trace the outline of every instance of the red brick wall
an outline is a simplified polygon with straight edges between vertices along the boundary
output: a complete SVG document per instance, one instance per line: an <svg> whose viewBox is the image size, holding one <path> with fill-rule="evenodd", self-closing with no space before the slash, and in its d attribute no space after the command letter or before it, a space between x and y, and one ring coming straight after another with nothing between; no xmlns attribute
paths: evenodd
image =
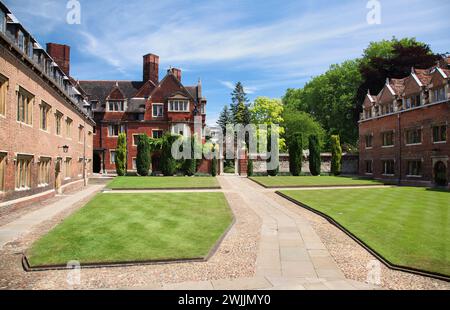
<svg viewBox="0 0 450 310"><path fill-rule="evenodd" d="M380 179L393 179L398 180L400 168L401 170L401 179L411 184L429 184L433 179L433 158L440 157L450 157L450 142L449 138L450 132L448 124L450 120L450 107L448 102L435 105L431 105L399 113L361 122L359 126L360 142L360 174L365 176L365 160L373 160L373 177ZM447 143L434 144L432 140L432 126L439 124L447 124ZM406 129L416 127L422 128L422 143L418 145L406 145ZM422 160L422 178L407 177L408 167L408 161L413 159ZM382 175L382 159L395 159L395 177L388 177ZM389 130L394 130L394 147L382 147L382 142L381 133ZM365 135L373 133L373 146L370 150L365 148ZM447 168L448 176L448 180L450 180L450 169ZM399 123L398 115L400 116L400 128Z"/></svg>
<svg viewBox="0 0 450 310"><path fill-rule="evenodd" d="M84 153L84 145L78 141L78 126L83 124L86 135L86 150L87 158L92 159L93 131L91 123L85 123L81 115L75 111L73 107L35 72L22 61L7 51L4 47L0 47L0 73L9 79L9 86L7 90L6 111L6 117L0 116L0 150L7 152L6 174L5 181L5 191L0 193L0 201L15 199L50 190L54 188L55 182L55 163L57 157L72 157L71 182L80 178L80 164L79 159ZM24 191L15 191L15 158L17 153L22 154L29 154L33 156L31 167L31 189ZM33 116L32 126L17 122L17 100L16 89L19 85L34 95ZM38 187L38 161L41 156L51 157L50 174L50 181L48 186ZM40 105L43 100L52 107L48 119L48 131L40 130ZM64 114L62 122L62 136L56 136L55 115L56 110ZM70 137L66 136L65 123L66 116L73 120L71 133ZM68 145L69 149L67 155L59 146Z"/></svg>

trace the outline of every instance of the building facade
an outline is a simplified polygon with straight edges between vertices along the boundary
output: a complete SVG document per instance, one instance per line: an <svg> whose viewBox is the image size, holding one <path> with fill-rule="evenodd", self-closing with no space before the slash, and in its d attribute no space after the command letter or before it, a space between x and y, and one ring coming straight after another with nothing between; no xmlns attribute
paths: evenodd
<svg viewBox="0 0 450 310"><path fill-rule="evenodd" d="M145 134L153 138L161 138L165 133L180 134L186 136L194 132L194 123L196 119L201 129L197 134L204 138L204 131L206 115L205 108L207 101L203 96L201 81L195 86L183 86L182 81L182 73L180 69L170 68L163 78L159 80L159 56L151 54L143 56L143 79L139 81L78 81L78 90L88 98L93 116L96 123L94 135L93 169L95 173L115 173L115 150L117 146L118 135L122 132L126 133L127 139L127 171L136 171L137 141L139 135ZM152 157L151 170L156 173L159 171L160 154L154 153Z"/></svg>
<svg viewBox="0 0 450 310"><path fill-rule="evenodd" d="M0 206L25 204L29 200L42 200L68 188L82 187L92 170L93 130L95 123L85 110L83 98L69 77L68 67L65 72L19 22L11 12L0 1Z"/></svg>
<svg viewBox="0 0 450 310"><path fill-rule="evenodd" d="M382 180L388 180L399 184L431 186L450 186L450 145L449 136L450 106L450 91L449 82L450 74L449 57L438 65L430 69L422 70L412 68L410 75L402 79L388 79L379 94L375 96L368 93L363 104L363 112L359 120L360 152L359 171L361 175L367 176Z"/></svg>

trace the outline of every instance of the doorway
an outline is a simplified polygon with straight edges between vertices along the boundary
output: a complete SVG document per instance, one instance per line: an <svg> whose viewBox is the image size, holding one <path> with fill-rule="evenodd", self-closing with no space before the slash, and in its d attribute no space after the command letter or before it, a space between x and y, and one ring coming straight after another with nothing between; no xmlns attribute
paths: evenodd
<svg viewBox="0 0 450 310"><path fill-rule="evenodd" d="M447 175L447 168L443 161L439 161L435 163L434 168L434 181L436 185L441 186L445 186L448 184Z"/></svg>
<svg viewBox="0 0 450 310"><path fill-rule="evenodd" d="M100 153L96 152L94 152L93 157L93 173L101 173L101 158Z"/></svg>

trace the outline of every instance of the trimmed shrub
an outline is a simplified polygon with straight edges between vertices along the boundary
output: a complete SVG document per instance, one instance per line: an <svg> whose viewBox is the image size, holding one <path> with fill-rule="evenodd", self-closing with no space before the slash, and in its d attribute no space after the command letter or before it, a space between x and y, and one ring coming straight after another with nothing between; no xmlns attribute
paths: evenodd
<svg viewBox="0 0 450 310"><path fill-rule="evenodd" d="M151 162L151 146L149 142L149 138L144 134L143 134L139 136L138 141L137 149L136 166L138 175L143 176L147 176L149 173Z"/></svg>
<svg viewBox="0 0 450 310"><path fill-rule="evenodd" d="M312 134L309 138L309 166L310 172L313 176L317 176L320 175L321 166L320 147L317 136Z"/></svg>
<svg viewBox="0 0 450 310"><path fill-rule="evenodd" d="M194 159L195 153L196 140L195 136L190 138L191 142L191 158L189 159L185 159L183 165L183 171L185 175L191 176L195 175L197 167L197 161L198 160Z"/></svg>
<svg viewBox="0 0 450 310"><path fill-rule="evenodd" d="M249 177L253 176L253 160L249 158L248 160L247 169L247 176Z"/></svg>
<svg viewBox="0 0 450 310"><path fill-rule="evenodd" d="M217 174L217 160L216 156L214 156L211 161L211 174L214 178ZM215 151L215 147L214 145L212 152L214 153Z"/></svg>
<svg viewBox="0 0 450 310"><path fill-rule="evenodd" d="M302 138L301 134L295 134L289 141L288 139L289 159L289 165L290 173L294 176L299 176L301 172L302 166L302 159L303 155L302 144Z"/></svg>
<svg viewBox="0 0 450 310"><path fill-rule="evenodd" d="M272 161L270 160L274 157L275 158L275 162L274 163L276 167L276 168L271 170L267 169L267 174L270 176L275 176L278 174L279 170L279 150L277 146L276 149L272 150L271 139L272 141L271 133L272 129L269 125L268 129L267 134L268 135L267 142L268 155L271 154L271 158L269 158L265 161L268 163ZM276 145L278 146L278 142Z"/></svg>
<svg viewBox="0 0 450 310"><path fill-rule="evenodd" d="M118 176L122 176L126 175L126 163L127 149L126 134L124 133L120 133L118 137L117 145L116 150L115 164L116 170Z"/></svg>
<svg viewBox="0 0 450 310"><path fill-rule="evenodd" d="M162 138L161 153L161 170L164 176L172 176L176 173L177 167L177 162L172 156L171 151L172 145L174 141L180 137L178 136L172 136L171 134L167 134Z"/></svg>
<svg viewBox="0 0 450 310"><path fill-rule="evenodd" d="M331 150L332 154L331 165L331 173L336 176L341 174L342 166L341 167L342 153L342 148L340 143L340 139L339 135L332 135L331 138Z"/></svg>

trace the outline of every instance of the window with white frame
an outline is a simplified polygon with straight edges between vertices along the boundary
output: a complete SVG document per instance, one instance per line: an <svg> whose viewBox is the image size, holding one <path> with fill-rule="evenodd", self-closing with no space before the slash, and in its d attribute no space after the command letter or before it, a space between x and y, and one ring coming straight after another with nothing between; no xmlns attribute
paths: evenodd
<svg viewBox="0 0 450 310"><path fill-rule="evenodd" d="M421 176L422 174L422 161L420 160L410 160L412 161L408 161L408 175L411 176Z"/></svg>
<svg viewBox="0 0 450 310"><path fill-rule="evenodd" d="M169 100L169 111L172 112L189 112L189 101L187 100Z"/></svg>
<svg viewBox="0 0 450 310"><path fill-rule="evenodd" d="M365 147L367 148L371 148L373 145L373 136L372 134L369 134L365 135Z"/></svg>
<svg viewBox="0 0 450 310"><path fill-rule="evenodd" d="M163 130L153 130L152 132L152 136L154 139L158 139L163 137Z"/></svg>
<svg viewBox="0 0 450 310"><path fill-rule="evenodd" d="M383 168L382 174L387 175L394 175L395 173L395 164L394 160L383 160L382 163L382 170Z"/></svg>
<svg viewBox="0 0 450 310"><path fill-rule="evenodd" d="M110 150L110 162L111 164L115 164L116 160L116 150Z"/></svg>
<svg viewBox="0 0 450 310"><path fill-rule="evenodd" d="M50 184L50 169L51 159L47 157L41 157L39 162L38 165L38 185L43 186Z"/></svg>
<svg viewBox="0 0 450 310"><path fill-rule="evenodd" d="M373 172L372 160L366 160L365 163L365 173L368 174L372 174Z"/></svg>
<svg viewBox="0 0 450 310"><path fill-rule="evenodd" d="M437 125L439 126L434 126L432 127L433 133L433 142L436 143L441 142L445 142L447 134L446 135L447 127L446 125Z"/></svg>
<svg viewBox="0 0 450 310"><path fill-rule="evenodd" d="M8 80L7 78L0 74L0 115L6 115L6 100L7 96Z"/></svg>
<svg viewBox="0 0 450 310"><path fill-rule="evenodd" d="M30 125L32 125L33 103L34 99L34 95L27 91L21 87L20 86L17 92L17 121Z"/></svg>
<svg viewBox="0 0 450 310"><path fill-rule="evenodd" d="M394 132L392 131L382 132L382 145L386 147L387 146L393 146L394 144Z"/></svg>
<svg viewBox="0 0 450 310"><path fill-rule="evenodd" d="M132 169L135 170L137 169L136 158L132 158Z"/></svg>
<svg viewBox="0 0 450 310"><path fill-rule="evenodd" d="M109 101L108 102L108 111L111 112L122 112L125 110L125 106L124 101L120 100L111 100Z"/></svg>
<svg viewBox="0 0 450 310"><path fill-rule="evenodd" d="M164 109L164 105L161 103L156 103L152 104L152 116L155 117L163 117Z"/></svg>
<svg viewBox="0 0 450 310"><path fill-rule="evenodd" d="M422 132L421 128L415 128L411 129L408 129L406 132L406 144L420 144L422 139Z"/></svg>
<svg viewBox="0 0 450 310"><path fill-rule="evenodd" d="M125 131L123 125L115 124L113 124L108 126L108 136L111 137L116 137L121 133Z"/></svg>
<svg viewBox="0 0 450 310"><path fill-rule="evenodd" d="M445 87L441 87L441 88L434 89L432 92L433 96L433 102L437 102L446 100Z"/></svg>
<svg viewBox="0 0 450 310"><path fill-rule="evenodd" d="M31 170L32 156L28 156L18 155L16 160L15 175L15 186L16 190L26 190L31 188Z"/></svg>
<svg viewBox="0 0 450 310"><path fill-rule="evenodd" d="M140 136L143 134L138 133L140 134L133 134L133 146L137 146L139 142Z"/></svg>

